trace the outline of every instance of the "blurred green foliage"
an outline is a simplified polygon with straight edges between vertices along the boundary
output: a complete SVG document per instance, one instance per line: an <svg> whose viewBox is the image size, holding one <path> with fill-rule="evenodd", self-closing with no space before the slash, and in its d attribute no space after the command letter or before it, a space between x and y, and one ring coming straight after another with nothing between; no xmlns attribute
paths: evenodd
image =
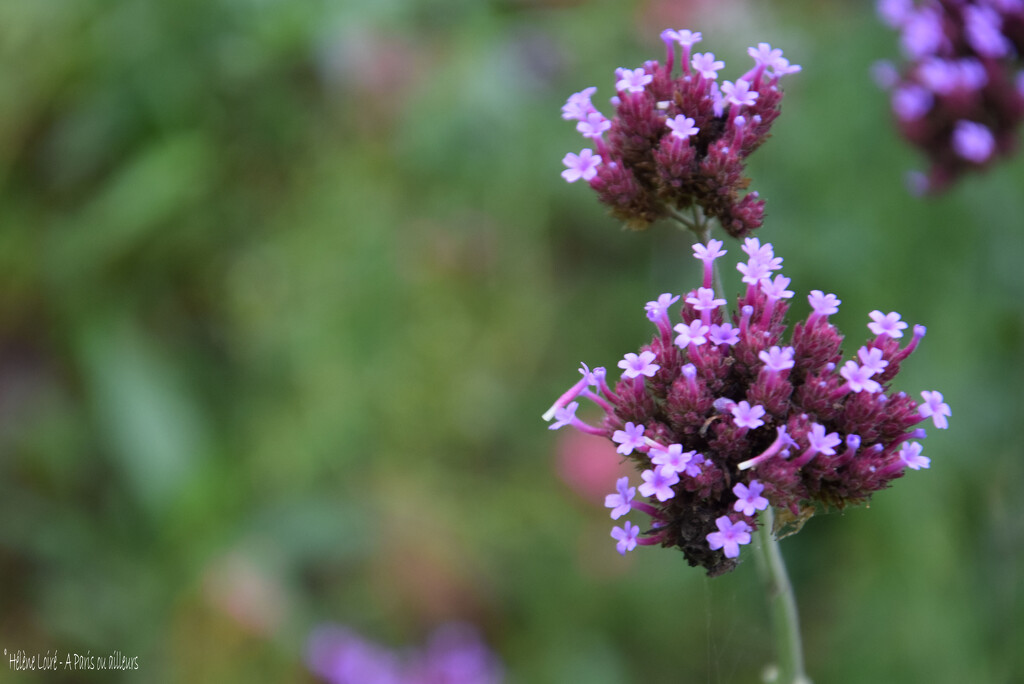
<svg viewBox="0 0 1024 684"><path fill-rule="evenodd" d="M867 70L878 57L896 57L895 42L863 3L634 2L206 0L0 2L0 594L0 645L9 650L137 654L141 670L121 676L66 672L52 681L302 681L304 638L317 621L340 621L389 644L417 643L437 622L457 617L478 623L507 664L510 683L747 682L771 659L766 612L752 564L711 582L673 553L643 548L625 561L615 553L601 496L579 494L559 479L557 451L572 448L538 416L575 378L578 361L609 366L650 336L641 305L662 290L687 290L698 278L685 239L666 226L631 235L606 218L586 187L561 182L559 159L582 144L557 111L568 94L591 84L610 96L613 68L662 57L657 32L665 25L697 27L732 79L746 68L745 46L766 39L805 69L791 78L774 138L751 159L752 184L769 202L761 238L774 242L799 293L818 287L843 298L836 321L858 345L870 309L895 310L930 333L901 376L905 390L940 389L953 409L952 429L926 442L933 469L904 478L866 507L816 519L784 545L800 600L810 674L818 681L1010 682L1024 670L1022 574L1024 461L1021 456L1024 302L1024 164L1017 158L930 201L910 198L900 176L919 160L896 138ZM0 666L0 682L26 678Z"/></svg>

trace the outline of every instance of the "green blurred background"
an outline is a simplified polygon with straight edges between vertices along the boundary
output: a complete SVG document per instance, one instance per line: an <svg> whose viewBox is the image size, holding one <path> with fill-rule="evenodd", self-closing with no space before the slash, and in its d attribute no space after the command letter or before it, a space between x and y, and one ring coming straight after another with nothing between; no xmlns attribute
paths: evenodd
<svg viewBox="0 0 1024 684"><path fill-rule="evenodd" d="M809 672L816 682L1011 682L1024 672L1022 389L1024 385L1024 160L1015 158L931 201L911 198L901 178L921 160L897 138L868 69L877 58L897 56L896 40L864 2L417 0L8 0L0 3L0 642L9 651L137 655L139 672L38 675L0 666L0 681L305 682L304 641L314 624L336 620L391 646L414 645L445 619L474 621L504 660L509 683L752 682L771 657L767 614L752 561L711 582L674 552L643 548L623 560L615 551L602 496L612 490L617 465L602 440L549 432L539 415L575 379L578 362L609 366L651 336L642 305L660 292L689 290L699 277L685 237L664 226L632 235L608 218L587 187L561 181L561 156L584 145L558 109L570 93L595 84L600 102L612 94L613 69L664 56L658 32L666 26L700 29L732 80L749 67L745 46L768 40L805 71L789 78L774 136L750 161L753 185L769 203L760 236L784 256L802 316L810 288L836 292L844 302L835 320L856 348L867 335L868 310L896 310L930 332L899 378L900 390L939 389L953 408L951 429L925 442L932 470L912 473L864 507L815 519L783 544L800 602Z"/></svg>

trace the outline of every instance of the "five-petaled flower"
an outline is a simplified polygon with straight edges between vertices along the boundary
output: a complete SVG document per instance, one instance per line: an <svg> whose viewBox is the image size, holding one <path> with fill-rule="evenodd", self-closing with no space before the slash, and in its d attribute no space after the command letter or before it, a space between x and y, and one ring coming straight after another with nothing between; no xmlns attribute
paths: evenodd
<svg viewBox="0 0 1024 684"><path fill-rule="evenodd" d="M614 526L610 534L618 542L616 547L619 553L623 555L637 546L637 538L640 531L638 526L628 521L626 521L623 527Z"/></svg>
<svg viewBox="0 0 1024 684"><path fill-rule="evenodd" d="M732 490L738 499L734 505L734 510L748 516L754 516L757 511L768 509L769 501L760 494L764 491L764 486L756 480L751 480L749 486L742 483L737 483Z"/></svg>
<svg viewBox="0 0 1024 684"><path fill-rule="evenodd" d="M571 183L581 179L588 181L592 179L596 176L598 167L601 163L602 159L600 155L595 155L591 149L585 148L579 154L567 153L563 159L563 163L567 168L561 174L567 181Z"/></svg>
<svg viewBox="0 0 1024 684"><path fill-rule="evenodd" d="M627 353L622 361L618 361L618 366L623 369L623 378L635 378L640 376L653 377L660 367L658 364L652 363L657 356L652 352L648 350L642 352L638 355L634 353Z"/></svg>
<svg viewBox="0 0 1024 684"><path fill-rule="evenodd" d="M611 514L611 519L616 520L628 513L631 509L631 503L635 496L636 488L629 486L629 478L624 476L618 479L616 487L616 493L607 495L605 501L605 506L612 509Z"/></svg>
<svg viewBox="0 0 1024 684"><path fill-rule="evenodd" d="M948 423L946 417L951 416L951 410L948 404L944 403L943 396L939 391L922 391L921 395L925 402L919 406L921 416L925 418L929 417L933 418L934 426L939 429L948 429Z"/></svg>
<svg viewBox="0 0 1024 684"><path fill-rule="evenodd" d="M706 536L710 549L715 550L722 549L726 558L735 559L740 553L739 546L749 544L751 540L750 532L752 529L749 524L742 520L734 522L727 516L722 516L715 521L718 531L711 533Z"/></svg>

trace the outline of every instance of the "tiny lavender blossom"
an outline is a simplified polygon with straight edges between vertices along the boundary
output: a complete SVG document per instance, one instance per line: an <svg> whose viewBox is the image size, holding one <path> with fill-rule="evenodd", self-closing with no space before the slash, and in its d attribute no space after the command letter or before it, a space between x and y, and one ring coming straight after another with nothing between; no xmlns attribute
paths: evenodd
<svg viewBox="0 0 1024 684"><path fill-rule="evenodd" d="M636 425L631 422L627 422L623 430L616 430L612 436L612 440L620 445L617 448L617 452L623 455L629 455L635 450L646 446L643 434L645 429L643 425Z"/></svg>
<svg viewBox="0 0 1024 684"><path fill-rule="evenodd" d="M635 495L636 487L629 487L629 481L628 477L621 477L617 482L616 488L618 492L606 496L605 506L612 509L611 514L611 519L616 520L628 513L631 509L631 503Z"/></svg>
<svg viewBox="0 0 1024 684"><path fill-rule="evenodd" d="M762 225L764 202L756 192L746 192L750 180L744 176L744 160L767 139L772 125L779 114L782 95L780 77L800 70L782 57L782 51L763 44L750 52L756 65L739 79L718 84L718 72L726 65L711 52L691 55L692 46L703 38L698 31L667 29L660 34L667 49L665 64L650 60L637 69L616 69L614 115L608 120L590 102L595 90L591 87L572 95L562 108L562 119L576 122L579 132L595 142L596 154L583 160L566 156L563 174L567 181L586 180L614 215L633 229L643 229L654 221L690 210L702 212L704 218L714 218L734 237L745 235Z"/></svg>
<svg viewBox="0 0 1024 684"><path fill-rule="evenodd" d="M749 487L742 483L737 483L733 489L733 493L737 496L737 500L734 506L734 511L742 513L747 516L752 516L756 515L756 511L767 509L769 503L767 499L760 494L764 491L764 486L756 480L751 480Z"/></svg>
<svg viewBox="0 0 1024 684"><path fill-rule="evenodd" d="M561 174L566 181L572 183L581 179L589 181L595 177L597 173L597 169L603 159L598 155L594 155L592 150L588 149L583 149L579 155L568 153L563 159L563 163L567 168Z"/></svg>
<svg viewBox="0 0 1024 684"><path fill-rule="evenodd" d="M618 552L623 555L632 550L637 546L637 539L639 532L639 527L628 521L622 527L614 526L611 532L611 536L618 542L616 547Z"/></svg>
<svg viewBox="0 0 1024 684"><path fill-rule="evenodd" d="M660 367L656 364L652 363L657 356L651 351L642 351L639 355L632 353L627 353L622 361L618 361L618 366L624 370L623 375L624 378L636 378L642 375L648 377L653 377Z"/></svg>
<svg viewBox="0 0 1024 684"><path fill-rule="evenodd" d="M679 548L691 565L704 567L710 576L733 570L761 511L770 505L796 516L861 503L908 471L926 468L931 463L921 455L922 422L929 419L944 430L951 411L940 392L923 391L921 403L890 387L901 366L925 336L924 326L914 326L912 339L904 342L906 324L896 312L871 311L869 327L872 336L845 359L840 349L844 337L829 320L841 303L835 295L812 291L810 315L787 332L785 320L792 294L788 277L771 274L782 266L771 245L751 239L742 247L750 258L745 267L766 272L735 299L730 314L709 282L681 296L682 305L670 294L649 303L648 314L656 331L648 345L619 362L625 373L614 389L581 369L585 377L559 398L546 416L585 432L599 432L618 445L618 451L635 464L642 480L633 497L627 480L621 479L605 503L614 513L651 516L651 525L615 528L621 553L641 544ZM575 419L576 397L590 399L605 412L599 427ZM694 256L709 267L721 256L720 246L694 245ZM681 316L675 340L669 332L671 315Z"/></svg>
<svg viewBox="0 0 1024 684"><path fill-rule="evenodd" d="M749 544L751 540L750 532L753 528L743 521L732 522L727 515L716 519L717 532L709 533L707 539L709 546L712 550L723 549L725 558L734 559L739 555L739 546Z"/></svg>
<svg viewBox="0 0 1024 684"><path fill-rule="evenodd" d="M943 395L939 392L922 391L921 395L925 401L919 408L921 414L923 418L932 417L936 428L941 429L947 429L948 425L947 416L951 416L951 409L943 400Z"/></svg>
<svg viewBox="0 0 1024 684"><path fill-rule="evenodd" d="M917 3L906 0L878 0L878 11L883 21L901 32L901 44L908 61L902 74L890 66L883 87L891 88L891 106L902 136L925 153L930 168L926 177L922 177L916 190L935 193L943 190L967 171L987 167L996 157L1009 155L1016 147L1017 131L1024 116L1024 92L1015 86L1024 63L1024 4L1018 0L965 1L927 0Z"/></svg>

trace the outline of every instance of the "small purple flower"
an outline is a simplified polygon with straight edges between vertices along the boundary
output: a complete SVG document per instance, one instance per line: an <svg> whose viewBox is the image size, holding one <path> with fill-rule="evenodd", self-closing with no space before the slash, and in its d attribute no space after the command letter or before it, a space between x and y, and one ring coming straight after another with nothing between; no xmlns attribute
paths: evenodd
<svg viewBox="0 0 1024 684"><path fill-rule="evenodd" d="M742 428L755 429L765 424L761 418L767 413L762 406L758 405L751 406L747 401L743 400L731 407L730 412L732 413L736 426Z"/></svg>
<svg viewBox="0 0 1024 684"><path fill-rule="evenodd" d="M728 251L721 249L724 242L714 239L710 239L706 246L700 242L693 244L694 257L702 261L706 266L712 264L718 258L725 255Z"/></svg>
<svg viewBox="0 0 1024 684"><path fill-rule="evenodd" d="M598 386L605 375L605 369L602 367L595 367L592 371L586 364L581 362L581 367L578 369L584 380L588 386Z"/></svg>
<svg viewBox="0 0 1024 684"><path fill-rule="evenodd" d="M728 323L720 324L711 324L708 336L709 340L714 344L718 345L723 344L730 345L735 345L740 341L738 329Z"/></svg>
<svg viewBox="0 0 1024 684"><path fill-rule="evenodd" d="M576 418L576 412L580 406L578 402L573 401L564 407L559 408L554 412L555 422L549 425L549 430L556 430L566 425L572 424Z"/></svg>
<svg viewBox="0 0 1024 684"><path fill-rule="evenodd" d="M637 540L640 530L639 526L633 524L627 520L623 527L614 526L611 532L611 536L618 542L616 546L618 552L623 556L629 551L633 550L637 544Z"/></svg>
<svg viewBox="0 0 1024 684"><path fill-rule="evenodd" d="M697 134L699 130L695 125L694 119L685 116L681 114L666 120L666 124L671 131L673 136L685 140L692 136Z"/></svg>
<svg viewBox="0 0 1024 684"><path fill-rule="evenodd" d="M905 53L912 58L922 58L929 54L938 53L947 41L943 32L942 17L938 11L930 8L911 13L903 28L901 44Z"/></svg>
<svg viewBox="0 0 1024 684"><path fill-rule="evenodd" d="M890 363L883 358L883 351L878 347L873 348L861 347L857 354L863 368L867 370L872 375L881 374Z"/></svg>
<svg viewBox="0 0 1024 684"><path fill-rule="evenodd" d="M723 306L727 303L725 299L715 298L715 294L713 289L702 287L698 288L696 296L691 296L686 298L686 303L691 304L696 311L713 311Z"/></svg>
<svg viewBox="0 0 1024 684"><path fill-rule="evenodd" d="M764 485L756 480L751 480L749 487L742 483L738 483L734 486L732 491L738 498L734 505L734 511L742 513L747 516L751 516L755 515L756 511L764 510L769 506L769 501L760 494L764 491Z"/></svg>
<svg viewBox="0 0 1024 684"><path fill-rule="evenodd" d="M700 346L706 343L709 326L705 325L699 320L695 320L688 324L678 324L674 326L674 330L679 333L675 339L675 344L679 347L684 349L692 345Z"/></svg>
<svg viewBox="0 0 1024 684"><path fill-rule="evenodd" d="M891 312L887 314L882 314L879 310L875 310L869 313L869 315L873 322L868 324L869 330L876 335L881 336L886 335L892 338L901 338L903 335L903 330L908 327L907 323L903 322L899 313L895 312Z"/></svg>
<svg viewBox="0 0 1024 684"><path fill-rule="evenodd" d="M429 641L425 652L417 664L421 672L411 671L403 684L499 684L503 681L502 669L497 659L484 642L475 626L463 623L449 623L435 630Z"/></svg>
<svg viewBox="0 0 1024 684"><path fill-rule="evenodd" d="M923 61L918 72L918 77L924 86L939 95L949 95L955 90L960 80L960 72L954 63L945 59L932 57Z"/></svg>
<svg viewBox="0 0 1024 684"><path fill-rule="evenodd" d="M684 452L682 444L671 444L666 448L656 447L652 447L650 451L651 458L651 462L656 465L664 466L677 473L682 473L687 472L688 468L697 455L696 451L688 451Z"/></svg>
<svg viewBox="0 0 1024 684"><path fill-rule="evenodd" d="M622 361L618 361L618 366L624 370L622 376L625 378L635 378L641 375L648 377L653 377L661 367L653 362L657 356L652 351L642 351L639 355L632 353L627 353Z"/></svg>
<svg viewBox="0 0 1024 684"><path fill-rule="evenodd" d="M688 476L692 478L698 477L702 474L702 470L701 466L707 462L703 455L699 453L693 453L693 455L687 464L684 472Z"/></svg>
<svg viewBox="0 0 1024 684"><path fill-rule="evenodd" d="M773 247L770 242L762 245L759 239L755 237L749 237L744 239L744 243L741 248L743 252L747 254L751 262L760 262L766 264L769 270L778 270L782 265L782 259L775 256Z"/></svg>
<svg viewBox="0 0 1024 684"><path fill-rule="evenodd" d="M808 296L808 301L815 313L824 316L832 315L838 312L838 308L841 302L836 295L830 293L826 294L819 290L812 290Z"/></svg>
<svg viewBox="0 0 1024 684"><path fill-rule="evenodd" d="M616 70L619 79L616 83L616 90L620 92L627 91L631 93L638 93L644 91L644 87L652 81L654 76L647 74L643 68L632 69L634 70L622 69Z"/></svg>
<svg viewBox="0 0 1024 684"><path fill-rule="evenodd" d="M914 84L910 84L894 89L892 96L892 106L893 110L899 118L907 122L920 120L930 110L934 102L934 96L930 90Z"/></svg>
<svg viewBox="0 0 1024 684"><path fill-rule="evenodd" d="M701 32L694 32L690 30L680 30L666 29L661 35L663 40L672 40L684 47L689 48L702 40L702 36Z"/></svg>
<svg viewBox="0 0 1024 684"><path fill-rule="evenodd" d="M588 181L592 180L597 174L597 167L601 164L602 160L601 156L595 155L591 149L587 148L581 151L579 155L568 153L562 160L563 164L568 168L561 173L562 177L569 183L573 183L581 179Z"/></svg>
<svg viewBox="0 0 1024 684"><path fill-rule="evenodd" d="M646 497L655 497L661 502L667 501L676 495L672 487L680 481L677 472L667 465L658 465L654 469L644 470L641 474L644 483L639 486L639 493Z"/></svg>
<svg viewBox="0 0 1024 684"><path fill-rule="evenodd" d="M874 373L869 367L859 365L854 361L851 360L846 362L840 370L840 375L847 381L850 391L857 393L862 392L877 393L882 389L880 384L871 378Z"/></svg>
<svg viewBox="0 0 1024 684"><path fill-rule="evenodd" d="M976 91L985 87L988 83L988 73L984 65L978 59L970 58L960 59L955 65L956 77L956 87L966 92Z"/></svg>
<svg viewBox="0 0 1024 684"><path fill-rule="evenodd" d="M691 64L695 70L701 74L704 78L712 80L717 79L718 71L724 68L725 64L720 60L716 60L714 53L698 53L694 54L691 60Z"/></svg>
<svg viewBox="0 0 1024 684"><path fill-rule="evenodd" d="M946 417L951 416L951 410L948 404L944 403L943 396L939 391L923 391L921 394L925 403L919 405L918 409L922 418L932 417L936 429L948 429L948 423Z"/></svg>
<svg viewBox="0 0 1024 684"><path fill-rule="evenodd" d="M1012 44L1003 33L1002 16L991 7L969 5L964 7L963 12L967 40L978 54L990 58L998 58L1006 56L1012 50Z"/></svg>
<svg viewBox="0 0 1024 684"><path fill-rule="evenodd" d="M744 521L732 522L728 516L722 516L715 520L718 531L709 533L706 538L711 550L724 549L725 558L736 558L740 554L739 546L749 544L751 540L750 532L752 528Z"/></svg>
<svg viewBox="0 0 1024 684"><path fill-rule="evenodd" d="M905 442L902 446L899 452L899 458L906 466L914 470L925 469L930 468L930 459L926 457L922 456L922 445L917 442Z"/></svg>
<svg viewBox="0 0 1024 684"><path fill-rule="evenodd" d="M971 121L962 120L957 122L953 132L952 145L954 150L960 157L977 164L982 164L990 158L995 148L995 139L991 131L985 125Z"/></svg>
<svg viewBox="0 0 1024 684"><path fill-rule="evenodd" d="M584 137L593 139L600 138L603 134L611 128L611 121L598 111L592 111L577 123L577 129Z"/></svg>
<svg viewBox="0 0 1024 684"><path fill-rule="evenodd" d="M772 272L768 264L758 259L751 258L748 263L738 263L736 267L739 272L743 275L742 282L751 285L755 285L770 278Z"/></svg>
<svg viewBox="0 0 1024 684"><path fill-rule="evenodd" d="M747 51L749 56L754 59L755 63L770 68L782 57L783 53L781 49L772 49L769 43L758 43L757 47L749 47Z"/></svg>
<svg viewBox="0 0 1024 684"><path fill-rule="evenodd" d="M790 347L781 348L777 346L772 346L768 351L763 350L759 352L759 357L765 364L765 368L771 371L779 372L793 368L794 364L794 349Z"/></svg>
<svg viewBox="0 0 1024 684"><path fill-rule="evenodd" d="M617 430L613 433L612 440L620 445L617 448L617 453L624 455L628 455L646 445L644 434L645 429L644 425L631 422L627 422L624 427L624 430Z"/></svg>
<svg viewBox="0 0 1024 684"><path fill-rule="evenodd" d="M896 67L890 60L878 60L872 64L870 69L873 82L881 89L888 90L896 86L899 82L900 76Z"/></svg>
<svg viewBox="0 0 1024 684"><path fill-rule="evenodd" d="M625 515L631 510L631 503L635 496L636 488L629 486L629 478L625 476L617 479L616 489L616 493L607 495L605 501L605 507L613 509L610 514L612 519L616 520Z"/></svg>
<svg viewBox="0 0 1024 684"><path fill-rule="evenodd" d="M765 279L761 281L761 289L768 298L773 300L793 298L794 292L786 289L790 283L791 279L780 274L772 280Z"/></svg>
<svg viewBox="0 0 1024 684"><path fill-rule="evenodd" d="M798 73L803 70L801 65L791 64L788 59L780 57L769 69L772 75L779 78L789 74Z"/></svg>
<svg viewBox="0 0 1024 684"><path fill-rule="evenodd" d="M721 91L726 100L736 106L752 106L758 100L759 92L750 90L750 82L739 78L735 83L730 81L724 81L721 87Z"/></svg>
<svg viewBox="0 0 1024 684"><path fill-rule="evenodd" d="M668 315L669 308L679 300L680 296L674 296L670 293L662 293L657 300L647 302L645 306L648 319L655 322Z"/></svg>
<svg viewBox="0 0 1024 684"><path fill-rule="evenodd" d="M904 24L914 10L913 0L878 0L876 8L879 15L885 23L894 28L898 28Z"/></svg>
<svg viewBox="0 0 1024 684"><path fill-rule="evenodd" d="M807 437L809 444L809 450L813 450L816 453L828 456L835 455L835 447L842 443L842 438L835 432L826 434L824 426L817 423L813 423Z"/></svg>
<svg viewBox="0 0 1024 684"><path fill-rule="evenodd" d="M581 91L570 96L565 104L562 108L562 118L566 120L582 120L591 112L596 111L591 102L591 98L598 88L594 87L588 87Z"/></svg>

